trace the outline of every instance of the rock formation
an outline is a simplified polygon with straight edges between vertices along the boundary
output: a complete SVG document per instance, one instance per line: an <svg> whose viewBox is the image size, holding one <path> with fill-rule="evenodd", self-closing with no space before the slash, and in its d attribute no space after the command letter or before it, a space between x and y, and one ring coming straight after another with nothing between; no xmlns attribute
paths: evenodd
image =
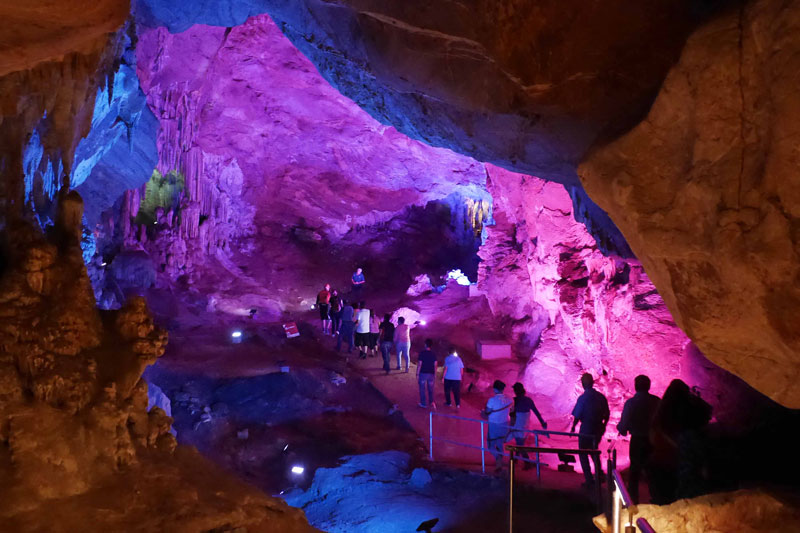
<svg viewBox="0 0 800 533"><path fill-rule="evenodd" d="M158 0L143 0L140 19L178 31L195 22L230 25L265 10L332 84L374 116L417 138L539 177L575 185L576 165L582 161L581 182L619 224L682 328L712 359L787 406L800 406L800 399L791 387L797 376L797 281L795 157L793 151L794 97L797 6L772 0L755 0L728 8L724 2L707 4L705 11L688 2L665 2L633 10L628 3L604 2L595 5L529 2L442 3L432 7L411 1L398 5L367 1L301 2L201 2L179 7ZM661 92L648 118L621 140L601 148L644 115L661 86ZM663 78L680 56L664 85Z"/></svg>
<svg viewBox="0 0 800 533"><path fill-rule="evenodd" d="M758 491L741 490L741 491L708 495L688 500L682 500L666 506L640 505L634 516L634 522L640 517L645 517L656 532L663 533L681 533L697 531L734 531L744 533L753 533L763 531L770 531L780 533L790 533L796 530L800 517L797 507L784 500L781 496ZM600 531L609 531L604 515L594 518L595 524Z"/></svg>
<svg viewBox="0 0 800 533"><path fill-rule="evenodd" d="M0 505L2 522L15 531L66 531L90 515L97 530L192 531L245 526L259 531L311 531L300 513L226 477L198 455L187 450L176 451L176 440L170 432L171 419L158 407L148 410L147 384L141 379L142 370L164 352L166 332L154 326L143 299L131 299L120 311L97 311L80 249L82 201L75 191L60 194L56 222L46 238L39 229L23 223L8 228L4 248L10 252L9 263L0 277L0 482L4 496ZM195 476L201 470L228 490L224 491L212 481ZM97 505L112 511L101 516L95 512ZM156 501L164 512L151 513ZM114 494L113 500L104 500L103 493Z"/></svg>
<svg viewBox="0 0 800 533"><path fill-rule="evenodd" d="M471 159L413 141L389 127L381 125L330 86L267 16L258 16L231 30L199 25L173 36L163 28L139 30L136 67L150 108L159 119L159 163L149 182L128 192L95 226L98 256L107 257L112 270L119 271L120 249L146 254L153 269L174 278L193 273L194 267L219 253L229 256L234 239L240 248L251 248L242 238L269 240L274 233L314 243L335 243L347 236L351 247L361 229L415 224L405 220L404 210L434 202L450 210L454 219L465 216L471 201L488 205L483 166ZM138 280L106 279L103 272L94 277L98 299L106 306L116 306L127 283L137 286Z"/></svg>
<svg viewBox="0 0 800 533"><path fill-rule="evenodd" d="M662 1L639 7L613 0L590 5L579 1L522 2L518 1L445 2L433 6L419 0L397 4L366 0L277 2L268 0L206 1L179 4L157 0L143 0L137 4L139 19L146 24L163 25L173 32L182 32L194 23L227 26L241 24L249 17L266 11L301 52L308 57L331 84L379 120L397 127L401 132L432 145L448 147L479 160L513 165L518 171L576 184L574 167L585 150L601 131L627 125L647 108L664 75L676 57L688 31L702 14L692 9L691 3Z"/></svg>
<svg viewBox="0 0 800 533"><path fill-rule="evenodd" d="M647 373L653 381L653 391L659 395L672 379L679 378L693 385L714 406L716 419L729 429L752 422L744 413L764 402L730 375L710 364L674 322L664 301L638 261L604 256L584 225L575 220L572 201L564 186L487 165L489 189L494 199L494 225L487 227L487 240L480 250L480 287L486 296L494 314L503 317L518 346L518 354L528 360L520 376L528 389L554 408L559 419L567 420L580 390L579 379L582 372L589 372L597 377L597 386L608 398L612 412L612 427L616 424L625 399L630 396L634 376Z"/></svg>
<svg viewBox="0 0 800 533"><path fill-rule="evenodd" d="M679 326L689 335L712 361L746 379L750 384L785 405L800 408L800 358L800 183L795 137L798 127L795 92L800 64L794 51L800 48L800 10L797 5L762 0L732 12L702 28L689 39L678 64L671 70L647 118L627 135L591 154L579 170L588 193L612 215L664 298Z"/></svg>

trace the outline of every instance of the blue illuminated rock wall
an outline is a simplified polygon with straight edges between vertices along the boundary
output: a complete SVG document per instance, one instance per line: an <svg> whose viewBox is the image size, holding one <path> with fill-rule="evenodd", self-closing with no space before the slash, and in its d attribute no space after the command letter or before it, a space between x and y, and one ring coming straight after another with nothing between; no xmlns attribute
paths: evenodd
<svg viewBox="0 0 800 533"><path fill-rule="evenodd" d="M87 224L90 228L98 221L100 213L113 205L125 190L139 187L149 179L158 157L156 141L159 123L148 107L136 74L134 44L128 27L117 33L121 55L116 62L116 67L103 86L96 92L90 132L78 144L75 150L70 178L70 187L77 190L83 198ZM41 142L51 124L46 114L31 133L23 154L23 168L25 184L25 202L43 227L50 222L52 202L67 172L60 152L49 153ZM86 238L87 252L91 239Z"/></svg>
<svg viewBox="0 0 800 533"><path fill-rule="evenodd" d="M81 195L84 201L86 221L90 227L97 223L101 212L113 205L126 190L137 188L147 182L158 160L158 153L156 141L159 125L158 120L146 104L146 98L140 87L136 72L133 44L129 41L118 68L105 88L97 94L91 132L82 140L76 150L75 167L70 183Z"/></svg>

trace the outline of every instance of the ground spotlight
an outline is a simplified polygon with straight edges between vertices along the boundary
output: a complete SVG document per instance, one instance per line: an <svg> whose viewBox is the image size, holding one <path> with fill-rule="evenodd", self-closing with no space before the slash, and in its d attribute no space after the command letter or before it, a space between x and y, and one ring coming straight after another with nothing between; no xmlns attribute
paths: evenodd
<svg viewBox="0 0 800 533"><path fill-rule="evenodd" d="M426 320L421 320L419 321L420 325L425 326L427 324Z"/></svg>
<svg viewBox="0 0 800 533"><path fill-rule="evenodd" d="M240 343L243 335L241 330L234 330L231 334L231 338L233 343Z"/></svg>
<svg viewBox="0 0 800 533"><path fill-rule="evenodd" d="M302 475L304 472L304 467L299 465L296 465L291 468L291 472L296 475Z"/></svg>

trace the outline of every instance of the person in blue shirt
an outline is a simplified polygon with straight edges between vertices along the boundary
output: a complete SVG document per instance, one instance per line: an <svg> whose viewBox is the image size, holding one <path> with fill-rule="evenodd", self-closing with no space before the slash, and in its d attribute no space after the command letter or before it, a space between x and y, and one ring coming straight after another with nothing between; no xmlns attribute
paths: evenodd
<svg viewBox="0 0 800 533"><path fill-rule="evenodd" d="M610 416L610 412L607 400L603 394L593 388L594 382L592 375L585 372L581 377L581 383L585 392L579 397L572 412L574 419L571 432L575 432L576 425L580 422L580 427L578 443L580 449L597 449L604 433ZM594 482L588 456L581 453L580 462L585 478L584 487L592 487ZM595 455L591 458L595 466L595 473L602 481L602 470L599 455Z"/></svg>
<svg viewBox="0 0 800 533"><path fill-rule="evenodd" d="M506 386L501 380L495 380L493 384L493 389L494 395L488 399L486 406L481 413L482 418L485 418L488 422L488 433L487 437L489 450L495 458L495 473L501 473L503 466L503 446L509 433L509 416L510 410L513 405L513 400L506 396L503 392Z"/></svg>
<svg viewBox="0 0 800 533"><path fill-rule="evenodd" d="M460 409L460 398L461 386L464 370L464 365L457 353L455 347L451 347L449 354L445 359L444 364L444 368L442 377L444 386L445 398L445 406L451 406L451 392L457 409Z"/></svg>
<svg viewBox="0 0 800 533"><path fill-rule="evenodd" d="M353 275L351 279L352 283L352 294L354 298L360 298L363 292L363 288L365 283L365 277L363 273L362 268L359 267Z"/></svg>
<svg viewBox="0 0 800 533"><path fill-rule="evenodd" d="M620 435L624 436L630 433L631 437L629 448L630 463L628 489L635 504L639 504L639 482L641 473L645 468L652 451L652 446L649 438L651 425L660 401L658 397L649 393L651 382L649 377L645 375L638 375L634 381L635 395L625 402L620 421L617 427Z"/></svg>

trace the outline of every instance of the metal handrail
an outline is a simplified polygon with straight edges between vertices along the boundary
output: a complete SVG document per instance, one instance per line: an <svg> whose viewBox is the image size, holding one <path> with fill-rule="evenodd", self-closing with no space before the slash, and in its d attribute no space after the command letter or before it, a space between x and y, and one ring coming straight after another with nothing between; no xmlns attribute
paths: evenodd
<svg viewBox="0 0 800 533"><path fill-rule="evenodd" d="M632 507L635 505L629 493L627 488L624 483L618 470L615 468L612 472L612 478L616 484L619 491L623 506L627 508Z"/></svg>
<svg viewBox="0 0 800 533"><path fill-rule="evenodd" d="M481 464L482 472L486 473L485 456L485 452L492 452L486 447L484 425L489 423L486 420L466 417L451 414L429 411L429 456L430 460L434 461L434 441L442 442L453 445L474 449L481 450ZM480 424L481 442L480 447L469 444L440 437L435 437L433 429L433 417L436 416L470 422L476 422ZM511 431L528 433L534 435L535 447L539 447L539 437L561 436L574 437L592 437L592 435L581 435L577 433L538 429L517 428L508 424L497 424ZM523 458L520 459L529 463L535 464L536 470L537 480L541 482L541 460L540 453L537 451L535 460ZM501 454L505 457L511 457L504 450Z"/></svg>
<svg viewBox="0 0 800 533"><path fill-rule="evenodd" d="M613 533L622 533L622 510L628 510L628 518L626 526L626 532L628 527L633 527L633 515L637 509L619 472L614 465L609 477L613 480L614 489L612 496L612 529ZM655 531L649 523L643 516L636 520L636 526L642 533L655 533Z"/></svg>
<svg viewBox="0 0 800 533"><path fill-rule="evenodd" d="M639 517L636 522L637 527L644 533L657 533L654 529L644 517Z"/></svg>

